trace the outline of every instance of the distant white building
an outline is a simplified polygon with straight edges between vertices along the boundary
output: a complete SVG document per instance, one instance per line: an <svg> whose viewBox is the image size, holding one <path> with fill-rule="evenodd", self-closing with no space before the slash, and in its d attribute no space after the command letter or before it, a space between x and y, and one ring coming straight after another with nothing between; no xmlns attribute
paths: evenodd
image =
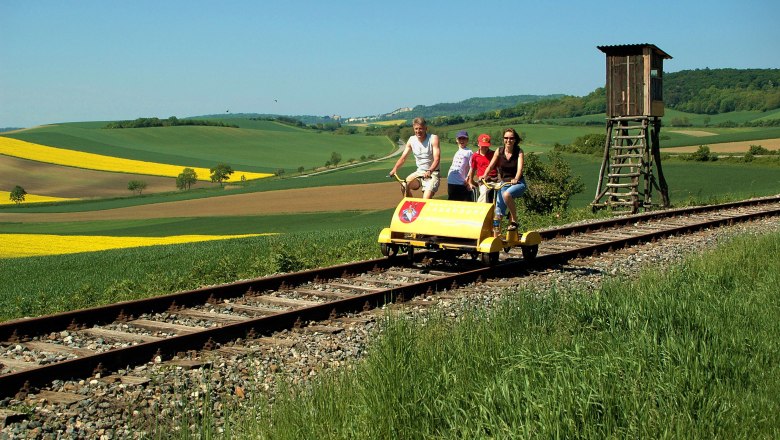
<svg viewBox="0 0 780 440"><path fill-rule="evenodd" d="M413 109L414 108L407 107L403 107L395 110L394 111L387 114L384 116L391 116L395 115L399 113L412 111Z"/></svg>
<svg viewBox="0 0 780 440"><path fill-rule="evenodd" d="M379 115L369 116L355 117L351 117L346 119L346 123L368 123L368 122L380 120L384 118L388 118L400 113L412 111L414 109L410 107L403 107L395 110L389 113ZM333 116L334 119L338 116Z"/></svg>

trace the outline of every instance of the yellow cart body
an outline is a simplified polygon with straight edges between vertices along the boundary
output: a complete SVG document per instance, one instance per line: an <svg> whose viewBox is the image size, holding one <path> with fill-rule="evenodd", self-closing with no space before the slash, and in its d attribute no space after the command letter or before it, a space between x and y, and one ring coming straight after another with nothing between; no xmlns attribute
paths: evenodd
<svg viewBox="0 0 780 440"><path fill-rule="evenodd" d="M505 237L493 238L493 204L432 199L407 198L401 200L394 212L389 229L384 227L378 239L380 244L419 248L455 250L488 254L516 246L537 246L542 241L537 231L530 231L518 236L517 231L509 231Z"/></svg>

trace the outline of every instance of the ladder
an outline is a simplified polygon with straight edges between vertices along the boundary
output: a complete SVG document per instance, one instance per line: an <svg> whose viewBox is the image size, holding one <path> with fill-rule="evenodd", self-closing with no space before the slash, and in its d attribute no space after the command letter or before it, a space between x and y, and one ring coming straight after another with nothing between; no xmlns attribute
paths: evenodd
<svg viewBox="0 0 780 440"><path fill-rule="evenodd" d="M656 188L662 193L664 206L668 206L668 193L660 166L660 155L658 145L658 132L660 128L660 121L656 118L651 122L648 116L624 116L607 119L607 134L604 152L595 199L591 204L594 209L608 207L617 213L637 213L640 208L649 210L652 206L652 188ZM658 168L660 183L656 180L653 172L654 161Z"/></svg>

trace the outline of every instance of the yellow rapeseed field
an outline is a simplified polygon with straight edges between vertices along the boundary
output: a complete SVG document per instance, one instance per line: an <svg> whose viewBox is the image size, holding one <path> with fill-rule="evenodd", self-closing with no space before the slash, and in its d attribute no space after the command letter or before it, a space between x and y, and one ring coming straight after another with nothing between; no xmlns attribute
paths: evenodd
<svg viewBox="0 0 780 440"><path fill-rule="evenodd" d="M67 201L80 200L77 198L66 198L45 196L29 194L26 194L23 204L37 203L44 202ZM0 190L0 205L15 204L10 198L10 192Z"/></svg>
<svg viewBox="0 0 780 440"><path fill-rule="evenodd" d="M102 171L107 171L170 177L177 177L187 165L174 165L119 158L41 145L6 137L0 136L0 154L41 162ZM258 173L235 170L230 180L239 181L243 175L247 181L273 176L268 173ZM209 168L189 167L195 170L199 180L210 181L210 172Z"/></svg>
<svg viewBox="0 0 780 440"><path fill-rule="evenodd" d="M405 123L407 121L404 119L399 119L397 120L392 120L376 122L372 122L372 124L377 125L383 126L400 125Z"/></svg>
<svg viewBox="0 0 780 440"><path fill-rule="evenodd" d="M0 234L0 258L9 258L69 254L74 253L99 251L113 249L174 244L248 237L271 234L217 235L186 235L159 237L127 237L105 236L73 236L38 234Z"/></svg>

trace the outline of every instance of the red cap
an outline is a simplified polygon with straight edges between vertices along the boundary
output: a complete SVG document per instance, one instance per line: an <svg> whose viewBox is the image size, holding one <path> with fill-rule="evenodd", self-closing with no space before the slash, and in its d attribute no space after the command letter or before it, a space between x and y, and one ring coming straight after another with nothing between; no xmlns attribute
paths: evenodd
<svg viewBox="0 0 780 440"><path fill-rule="evenodd" d="M480 134L478 137L478 146L483 147L490 147L491 145L491 137L487 134Z"/></svg>

